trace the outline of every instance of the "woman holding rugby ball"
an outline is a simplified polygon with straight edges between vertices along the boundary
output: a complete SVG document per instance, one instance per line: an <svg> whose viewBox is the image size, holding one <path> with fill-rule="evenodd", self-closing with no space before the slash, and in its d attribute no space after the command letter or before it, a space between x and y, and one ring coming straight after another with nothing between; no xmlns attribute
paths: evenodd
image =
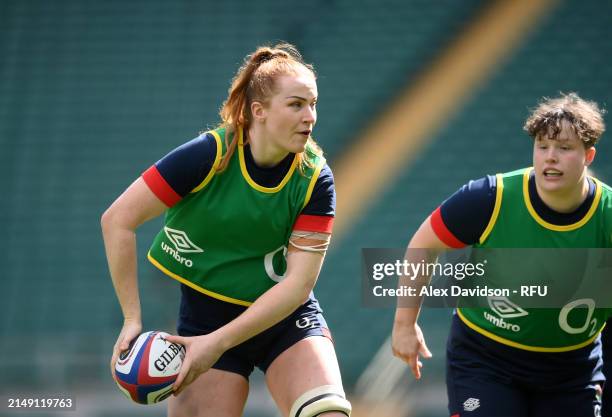
<svg viewBox="0 0 612 417"><path fill-rule="evenodd" d="M114 348L111 364L113 368L118 356L142 330L138 288L135 230L146 221L165 213L165 225L153 242L147 258L158 268L181 283L182 295L177 335L167 339L186 346L186 356L167 410L170 416L241 416L248 393L248 377L256 365L264 372L269 390L283 416L313 416L340 417L350 415L350 404L345 397L332 341L320 308L312 293L330 240L335 209L335 196L333 176L311 134L316 121L317 84L312 66L304 63L298 51L291 45L281 44L274 47L261 47L247 57L233 80L228 97L220 112L222 122L218 128L205 133L172 151L143 173L102 215L102 226L110 273L124 317L124 324Z"/></svg>

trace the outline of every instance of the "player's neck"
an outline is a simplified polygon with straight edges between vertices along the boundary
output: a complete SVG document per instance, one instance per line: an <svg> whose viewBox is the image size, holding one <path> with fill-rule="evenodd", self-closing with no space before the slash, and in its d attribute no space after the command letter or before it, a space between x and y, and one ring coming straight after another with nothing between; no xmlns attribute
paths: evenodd
<svg viewBox="0 0 612 417"><path fill-rule="evenodd" d="M589 188L589 183L585 175L580 185L569 190L547 191L542 189L536 184L536 188L538 195L542 202L552 210L559 213L571 213L578 209L588 196Z"/></svg>
<svg viewBox="0 0 612 417"><path fill-rule="evenodd" d="M253 159L257 166L262 167L272 167L277 165L290 153L285 150L277 146L270 140L268 140L260 130L253 126L248 130L248 140L251 148L251 152Z"/></svg>

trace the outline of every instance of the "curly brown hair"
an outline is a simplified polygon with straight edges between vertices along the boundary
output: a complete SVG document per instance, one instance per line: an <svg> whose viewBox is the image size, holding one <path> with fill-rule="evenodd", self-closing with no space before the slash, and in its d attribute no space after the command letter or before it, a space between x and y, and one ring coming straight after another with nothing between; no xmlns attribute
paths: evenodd
<svg viewBox="0 0 612 417"><path fill-rule="evenodd" d="M606 111L600 108L596 102L583 100L575 92L567 94L562 93L560 97L554 98L544 97L528 118L523 128L534 139L545 136L550 139L556 139L562 129L562 120L568 122L572 129L583 143L585 148L590 148L596 144L605 130L603 115Z"/></svg>

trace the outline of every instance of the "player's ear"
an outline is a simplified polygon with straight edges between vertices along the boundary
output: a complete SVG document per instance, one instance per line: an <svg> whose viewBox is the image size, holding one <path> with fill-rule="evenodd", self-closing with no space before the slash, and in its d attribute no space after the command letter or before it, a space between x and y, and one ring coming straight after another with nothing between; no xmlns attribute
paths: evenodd
<svg viewBox="0 0 612 417"><path fill-rule="evenodd" d="M593 161L594 159L596 154L596 150L594 146L592 146L586 149L585 162L585 166L589 166Z"/></svg>
<svg viewBox="0 0 612 417"><path fill-rule="evenodd" d="M264 122L266 114L266 110L262 102L254 100L253 102L252 100L250 107L251 113L254 119L260 122Z"/></svg>

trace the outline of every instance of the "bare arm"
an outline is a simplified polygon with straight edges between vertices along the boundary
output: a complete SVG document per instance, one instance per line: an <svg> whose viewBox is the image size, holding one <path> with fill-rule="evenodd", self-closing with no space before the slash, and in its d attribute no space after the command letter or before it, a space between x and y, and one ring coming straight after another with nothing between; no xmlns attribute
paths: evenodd
<svg viewBox="0 0 612 417"><path fill-rule="evenodd" d="M220 336L223 341L224 348L229 349L262 332L288 316L306 301L316 282L322 265L324 254L308 252L289 248L287 256L287 270L285 279L267 291L260 297L241 315L220 330Z"/></svg>
<svg viewBox="0 0 612 417"><path fill-rule="evenodd" d="M392 338L392 347L394 355L408 363L416 379L420 379L421 375L420 370L422 364L419 359L419 354L426 358L431 358L431 353L425 343L424 337L417 321L420 311L420 301L417 307L397 307L395 317ZM422 260L419 256L425 256L427 262L432 262L441 250L448 248L437 236L431 227L430 216L421 225L410 241L406 252L405 259L410 262L418 262ZM414 286L414 282L407 277L400 277L399 285ZM422 277L422 285L431 277ZM421 252L417 249L428 249ZM420 259L411 259L415 256Z"/></svg>
<svg viewBox="0 0 612 417"><path fill-rule="evenodd" d="M112 204L102 215L101 223L108 266L117 297L121 307L124 318L124 325L113 351L113 356L111 360L111 370L114 369L114 364L120 351L127 349L130 341L140 333L142 327L137 275L137 250L135 230L143 223L163 213L167 208L152 192L140 177L130 185Z"/></svg>
<svg viewBox="0 0 612 417"><path fill-rule="evenodd" d="M187 348L187 355L175 384L177 395L181 391L203 372L209 369L223 352L245 341L271 327L288 316L306 301L316 282L324 259L324 253L309 252L300 250L290 247L287 256L287 268L285 279L271 288L258 298L248 309L235 319L211 334L190 338L174 336L168 337L168 341L184 344ZM297 243L304 246L315 245L323 242L318 240L301 238Z"/></svg>

